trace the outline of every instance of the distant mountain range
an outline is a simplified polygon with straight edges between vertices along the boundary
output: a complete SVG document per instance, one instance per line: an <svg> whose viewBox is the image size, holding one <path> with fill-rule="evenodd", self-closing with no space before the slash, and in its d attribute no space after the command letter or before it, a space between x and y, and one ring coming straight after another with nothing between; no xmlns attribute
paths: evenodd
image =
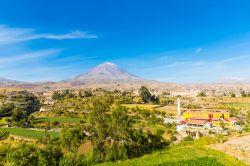
<svg viewBox="0 0 250 166"><path fill-rule="evenodd" d="M5 78L0 77L0 84L16 84L21 82L18 81L12 80Z"/></svg>
<svg viewBox="0 0 250 166"><path fill-rule="evenodd" d="M225 91L225 90L229 91L233 89L236 90L240 88L250 89L250 84L246 83L244 84L225 82L221 83L199 84L184 84L166 83L157 81L147 80L136 76L132 74L121 68L115 64L110 62L106 62L97 66L85 73L79 75L71 79L67 79L62 81L56 82L48 82L30 83L17 81L4 78L0 78L0 87L13 87L25 89L31 89L35 91L51 90L55 89L76 88L98 88L117 89L115 88L122 89L133 89L133 90L137 89L142 85L144 85L159 92L165 91L169 91L184 92L186 93L190 91L195 93L200 90L206 89L210 89L210 90L214 89L221 90Z"/></svg>

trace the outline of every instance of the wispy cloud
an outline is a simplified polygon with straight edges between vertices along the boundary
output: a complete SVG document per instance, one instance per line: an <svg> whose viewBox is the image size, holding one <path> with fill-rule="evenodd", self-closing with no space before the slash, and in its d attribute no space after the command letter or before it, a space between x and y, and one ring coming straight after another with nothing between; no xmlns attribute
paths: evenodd
<svg viewBox="0 0 250 166"><path fill-rule="evenodd" d="M61 50L59 49L46 49L48 50L43 50L32 52L27 53L13 56L4 57L0 57L0 63L4 63L5 65L9 63L16 63L16 62L20 63L21 61L25 61L37 59L44 57L46 57L58 54Z"/></svg>
<svg viewBox="0 0 250 166"><path fill-rule="evenodd" d="M170 60L174 58L171 56L160 56L159 60Z"/></svg>
<svg viewBox="0 0 250 166"><path fill-rule="evenodd" d="M237 57L225 58L227 59L222 59L221 62L231 62L245 59L249 58L249 56L235 56Z"/></svg>
<svg viewBox="0 0 250 166"><path fill-rule="evenodd" d="M86 32L78 31L73 31L68 33L62 34L42 33L35 33L37 32L33 29L27 28L15 28L9 27L5 25L0 25L0 44L9 44L27 41L32 40L45 39L58 40L77 39L85 39L98 38L98 36L93 34L90 34Z"/></svg>
<svg viewBox="0 0 250 166"><path fill-rule="evenodd" d="M195 51L196 54L201 52L202 51L204 50L201 48L197 48Z"/></svg>
<svg viewBox="0 0 250 166"><path fill-rule="evenodd" d="M191 66L201 66L205 64L205 62L203 61L177 61L170 64L164 66L167 67L176 67Z"/></svg>
<svg viewBox="0 0 250 166"><path fill-rule="evenodd" d="M43 34L37 35L37 39L51 39L58 40L73 39L86 39L97 38L98 36L93 34L89 34L85 32L79 31L72 31L72 32L64 34Z"/></svg>

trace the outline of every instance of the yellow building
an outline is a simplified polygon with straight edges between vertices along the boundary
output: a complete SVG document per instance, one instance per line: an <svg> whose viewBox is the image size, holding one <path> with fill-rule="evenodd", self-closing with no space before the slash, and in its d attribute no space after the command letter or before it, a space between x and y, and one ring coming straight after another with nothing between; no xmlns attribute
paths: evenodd
<svg viewBox="0 0 250 166"><path fill-rule="evenodd" d="M230 117L229 111L223 110L210 110L206 111L196 110L189 110L185 111L182 115L182 120L185 120L186 121L190 119L191 118L203 119L218 120L221 118L223 119L227 118L231 118Z"/></svg>
<svg viewBox="0 0 250 166"><path fill-rule="evenodd" d="M225 126L233 126L236 124L237 120L238 119L230 118L230 114L229 111L225 110L188 110L184 112L181 117L183 121L187 124L192 126L192 123L194 123L194 125L198 125L193 122L199 121L203 121L201 122L205 124L212 124L212 126L220 126L221 122L223 122ZM203 126L205 126L204 124Z"/></svg>

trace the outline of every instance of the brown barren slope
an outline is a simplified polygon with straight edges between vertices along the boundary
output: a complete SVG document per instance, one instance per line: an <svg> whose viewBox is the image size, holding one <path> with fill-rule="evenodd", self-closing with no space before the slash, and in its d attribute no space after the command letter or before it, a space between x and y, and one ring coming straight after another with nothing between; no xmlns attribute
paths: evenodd
<svg viewBox="0 0 250 166"><path fill-rule="evenodd" d="M221 151L231 155L237 158L238 159L243 161L250 165L250 134L242 136L235 136L231 138L229 138L229 140L222 144L211 145L210 147L213 149Z"/></svg>

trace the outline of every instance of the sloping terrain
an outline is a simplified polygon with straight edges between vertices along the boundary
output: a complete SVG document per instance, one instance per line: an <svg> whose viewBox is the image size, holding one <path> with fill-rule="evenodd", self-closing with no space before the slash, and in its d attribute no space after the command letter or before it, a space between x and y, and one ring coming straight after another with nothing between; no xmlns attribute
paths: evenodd
<svg viewBox="0 0 250 166"><path fill-rule="evenodd" d="M237 160L237 159L226 154L221 152L205 148L206 147L196 147L192 145L187 145L185 146L174 146L171 148L160 151L137 158L123 161L111 162L100 164L100 166L143 166L149 166L168 165L172 166L180 165L178 166L185 165L206 166L212 166L210 165L217 166L230 166L235 165L242 166L247 165L242 162Z"/></svg>
<svg viewBox="0 0 250 166"><path fill-rule="evenodd" d="M225 143L221 144L212 145L211 148L224 152L233 156L234 156L240 160L241 160L249 164L250 166L250 135L245 135L247 136L236 136L231 138L227 141Z"/></svg>

